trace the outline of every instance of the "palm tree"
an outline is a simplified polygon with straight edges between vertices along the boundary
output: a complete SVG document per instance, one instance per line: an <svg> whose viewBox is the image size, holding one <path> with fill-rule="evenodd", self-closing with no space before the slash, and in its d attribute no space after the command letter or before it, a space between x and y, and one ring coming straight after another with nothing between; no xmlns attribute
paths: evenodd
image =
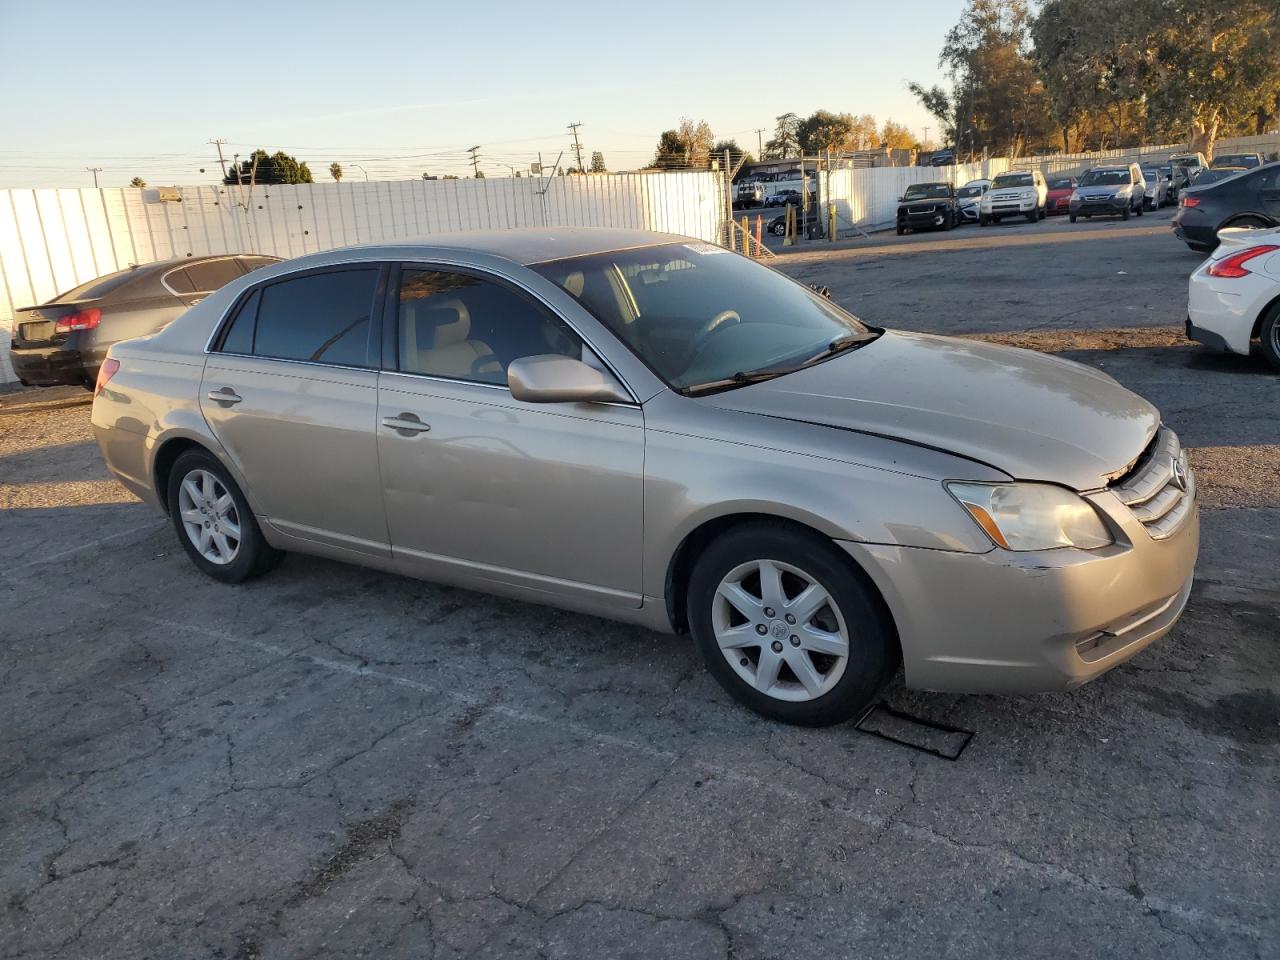
<svg viewBox="0 0 1280 960"><path fill-rule="evenodd" d="M340 182L342 178L343 172L341 165L337 162L330 163L329 172L334 180Z"/></svg>
<svg viewBox="0 0 1280 960"><path fill-rule="evenodd" d="M130 186L136 188L142 188L146 187L146 182L140 177L136 176L130 181Z"/></svg>

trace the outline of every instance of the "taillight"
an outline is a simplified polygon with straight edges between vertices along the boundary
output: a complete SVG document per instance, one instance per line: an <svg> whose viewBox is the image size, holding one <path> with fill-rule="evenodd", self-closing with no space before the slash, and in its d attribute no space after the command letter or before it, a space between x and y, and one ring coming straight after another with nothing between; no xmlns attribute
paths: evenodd
<svg viewBox="0 0 1280 960"><path fill-rule="evenodd" d="M1180 205L1184 207L1195 207L1199 205L1201 201L1198 197L1184 196L1180 197Z"/></svg>
<svg viewBox="0 0 1280 960"><path fill-rule="evenodd" d="M99 369L94 390L94 396L98 395L120 368L120 361L110 358L106 358L103 362Z"/></svg>
<svg viewBox="0 0 1280 960"><path fill-rule="evenodd" d="M97 308L88 308L62 317L55 322L55 333L63 333L93 329L99 324L101 317L101 311Z"/></svg>
<svg viewBox="0 0 1280 960"><path fill-rule="evenodd" d="M1213 263L1206 273L1211 276L1225 278L1242 278L1251 272L1244 267L1246 263L1257 257L1262 256L1280 249L1278 245L1259 245L1231 255Z"/></svg>

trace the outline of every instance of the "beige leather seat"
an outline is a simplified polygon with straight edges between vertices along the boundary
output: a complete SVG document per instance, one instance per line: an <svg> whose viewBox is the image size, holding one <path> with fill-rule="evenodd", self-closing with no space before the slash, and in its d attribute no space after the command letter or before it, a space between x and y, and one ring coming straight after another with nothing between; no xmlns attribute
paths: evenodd
<svg viewBox="0 0 1280 960"><path fill-rule="evenodd" d="M401 305L401 367L405 371L459 379L479 380L484 382L503 383L505 378L503 367L489 346L481 341L469 339L471 324L468 308L460 299L407 303Z"/></svg>

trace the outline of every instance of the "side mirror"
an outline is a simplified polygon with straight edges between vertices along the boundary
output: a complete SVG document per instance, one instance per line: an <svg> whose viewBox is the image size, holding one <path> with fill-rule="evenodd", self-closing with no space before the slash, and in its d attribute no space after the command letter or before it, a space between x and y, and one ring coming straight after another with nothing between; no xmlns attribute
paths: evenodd
<svg viewBox="0 0 1280 960"><path fill-rule="evenodd" d="M632 400L620 383L608 372L596 369L579 360L561 355L537 355L516 359L509 364L507 374L510 393L517 400L535 403L569 403L580 402L609 403L613 402L628 403Z"/></svg>

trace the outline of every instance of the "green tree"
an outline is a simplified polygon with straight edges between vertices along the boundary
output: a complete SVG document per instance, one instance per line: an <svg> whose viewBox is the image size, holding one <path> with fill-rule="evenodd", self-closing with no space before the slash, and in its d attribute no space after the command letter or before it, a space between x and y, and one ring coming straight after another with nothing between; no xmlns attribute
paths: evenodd
<svg viewBox="0 0 1280 960"><path fill-rule="evenodd" d="M763 155L765 159L783 159L797 155L800 149L799 132L801 121L797 114L789 112L775 118L776 123L774 136L764 144Z"/></svg>
<svg viewBox="0 0 1280 960"><path fill-rule="evenodd" d="M313 182L312 174L306 162L299 163L296 158L279 151L273 155L268 155L265 150L257 149L238 165L233 163L223 182L227 184L245 183L268 184L293 184Z"/></svg>
<svg viewBox="0 0 1280 960"><path fill-rule="evenodd" d="M731 172L734 166L738 166L740 161L745 164L753 162L753 157L732 139L723 139L715 143L710 150L710 156L716 160L723 161L727 151L729 160L729 169L725 172Z"/></svg>
<svg viewBox="0 0 1280 960"><path fill-rule="evenodd" d="M798 129L799 144L804 154L812 154L828 150L838 151L845 149L845 144L851 140L854 129L854 118L848 113L834 113L819 109L801 122Z"/></svg>
<svg viewBox="0 0 1280 960"><path fill-rule="evenodd" d="M147 184L145 180L138 176L134 176L130 182L129 186L136 188L145 188Z"/></svg>
<svg viewBox="0 0 1280 960"><path fill-rule="evenodd" d="M590 168L590 173L603 173L607 172L604 156L601 151L593 151Z"/></svg>
<svg viewBox="0 0 1280 960"><path fill-rule="evenodd" d="M904 150L915 149L918 145L918 141L907 127L888 118L885 122L879 135L882 146L891 150Z"/></svg>
<svg viewBox="0 0 1280 960"><path fill-rule="evenodd" d="M486 179L485 171L477 169L474 174L474 179Z"/></svg>
<svg viewBox="0 0 1280 960"><path fill-rule="evenodd" d="M1028 142L1041 142L1053 127L1047 95L1031 53L1030 15L1027 0L970 0L959 22L948 32L938 61L951 80L951 92L937 86L927 89L913 83L909 87L925 108L941 121L943 139L960 149L974 151L983 147L1015 157L1020 155ZM1101 9L1094 16L1105 16Z"/></svg>
<svg viewBox="0 0 1280 960"><path fill-rule="evenodd" d="M710 126L703 120L695 122L686 117L681 119L677 132L689 165L695 167L707 167L714 138Z"/></svg>
<svg viewBox="0 0 1280 960"><path fill-rule="evenodd" d="M652 166L659 169L676 169L685 167L687 163L687 155L678 130L672 129L663 132L660 136Z"/></svg>
<svg viewBox="0 0 1280 960"><path fill-rule="evenodd" d="M342 181L343 171L341 164L335 161L330 164L329 168L329 172L333 180L338 182Z"/></svg>

